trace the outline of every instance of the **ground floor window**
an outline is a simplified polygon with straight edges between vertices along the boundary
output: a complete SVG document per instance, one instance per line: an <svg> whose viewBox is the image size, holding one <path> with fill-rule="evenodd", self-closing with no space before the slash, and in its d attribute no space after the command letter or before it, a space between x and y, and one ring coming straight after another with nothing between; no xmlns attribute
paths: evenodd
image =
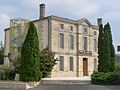
<svg viewBox="0 0 120 90"><path fill-rule="evenodd" d="M60 71L64 71L64 57L62 56L60 56Z"/></svg>
<svg viewBox="0 0 120 90"><path fill-rule="evenodd" d="M74 64L73 66L74 63L73 62L73 57L70 57L70 71L73 71L74 67L73 69Z"/></svg>
<svg viewBox="0 0 120 90"><path fill-rule="evenodd" d="M94 59L94 71L97 71L97 59Z"/></svg>

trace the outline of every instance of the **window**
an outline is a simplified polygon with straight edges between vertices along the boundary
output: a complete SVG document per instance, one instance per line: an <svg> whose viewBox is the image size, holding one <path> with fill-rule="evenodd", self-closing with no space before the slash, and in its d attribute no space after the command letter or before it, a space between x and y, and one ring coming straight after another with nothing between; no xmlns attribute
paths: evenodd
<svg viewBox="0 0 120 90"><path fill-rule="evenodd" d="M83 44L84 42L84 50L88 51L87 50L87 37L84 37Z"/></svg>
<svg viewBox="0 0 120 90"><path fill-rule="evenodd" d="M60 48L64 48L64 34L60 33Z"/></svg>
<svg viewBox="0 0 120 90"><path fill-rule="evenodd" d="M120 49L120 46L117 46L117 50L119 53Z"/></svg>
<svg viewBox="0 0 120 90"><path fill-rule="evenodd" d="M73 71L74 68L72 67L74 66L73 63L73 57L70 57L70 71Z"/></svg>
<svg viewBox="0 0 120 90"><path fill-rule="evenodd" d="M87 28L84 28L83 31L84 34L88 34L88 32Z"/></svg>
<svg viewBox="0 0 120 90"><path fill-rule="evenodd" d="M97 71L97 59L94 59L94 71Z"/></svg>
<svg viewBox="0 0 120 90"><path fill-rule="evenodd" d="M94 30L94 36L98 35L97 34L96 30L95 32Z"/></svg>
<svg viewBox="0 0 120 90"><path fill-rule="evenodd" d="M60 56L60 71L64 71L64 57L62 56Z"/></svg>
<svg viewBox="0 0 120 90"><path fill-rule="evenodd" d="M70 30L73 31L73 26L70 26Z"/></svg>
<svg viewBox="0 0 120 90"><path fill-rule="evenodd" d="M64 24L60 24L60 28L63 29L64 29Z"/></svg>
<svg viewBox="0 0 120 90"><path fill-rule="evenodd" d="M72 35L70 35L70 49L74 49L74 36Z"/></svg>
<svg viewBox="0 0 120 90"><path fill-rule="evenodd" d="M94 39L94 50L96 53L97 49L97 41L98 40Z"/></svg>

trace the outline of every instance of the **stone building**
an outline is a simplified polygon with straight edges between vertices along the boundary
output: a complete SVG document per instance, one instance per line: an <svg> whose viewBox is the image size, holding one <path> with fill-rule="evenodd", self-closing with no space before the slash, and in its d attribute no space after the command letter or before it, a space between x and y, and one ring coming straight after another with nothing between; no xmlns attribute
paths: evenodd
<svg viewBox="0 0 120 90"><path fill-rule="evenodd" d="M48 46L51 51L54 52L55 52L55 57L58 58L57 64L52 71L50 76L53 77L75 77L90 76L93 72L97 70L98 58L98 52L97 54L98 49L97 45L98 41L98 33L99 35L98 27L94 25L91 24L87 19L73 20L66 18L59 17L57 16L53 16L53 15L45 17L45 4L41 4L40 7L40 17L38 20L34 20L33 22L35 25L38 31L39 38L40 44L40 49L42 49ZM27 20L19 19L12 19L11 21L10 28L6 28L5 31L5 56L4 65L5 65L9 66L11 58L15 57L20 50L19 49L21 46L25 38L25 36L27 32ZM102 20L100 19L98 19L98 24L100 24Z"/></svg>

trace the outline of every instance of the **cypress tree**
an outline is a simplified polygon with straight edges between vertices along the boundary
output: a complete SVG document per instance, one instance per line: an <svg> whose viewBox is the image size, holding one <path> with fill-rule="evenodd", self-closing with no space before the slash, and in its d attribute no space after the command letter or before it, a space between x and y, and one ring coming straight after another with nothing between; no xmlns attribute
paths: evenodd
<svg viewBox="0 0 120 90"><path fill-rule="evenodd" d="M23 81L39 81L40 79L41 74L39 68L39 42L36 28L32 22L29 23L29 28L27 33L26 38L22 46L21 53L20 68L20 79Z"/></svg>
<svg viewBox="0 0 120 90"><path fill-rule="evenodd" d="M111 60L110 53L110 42L109 37L108 28L106 24L104 27L104 35L103 44L103 48L104 54L103 55L104 61L103 65L102 72L109 72L110 70L110 58Z"/></svg>
<svg viewBox="0 0 120 90"><path fill-rule="evenodd" d="M102 71L104 67L103 66L104 60L103 56L104 52L103 47L103 38L104 32L102 23L99 27L99 31L98 44L98 64L99 62L98 67L98 71L101 72L102 72Z"/></svg>
<svg viewBox="0 0 120 90"><path fill-rule="evenodd" d="M110 50L110 61L109 59L110 65L109 70L112 71L114 70L115 64L115 52L113 44L111 31L110 24L108 23L106 24L106 28L108 31L109 40Z"/></svg>

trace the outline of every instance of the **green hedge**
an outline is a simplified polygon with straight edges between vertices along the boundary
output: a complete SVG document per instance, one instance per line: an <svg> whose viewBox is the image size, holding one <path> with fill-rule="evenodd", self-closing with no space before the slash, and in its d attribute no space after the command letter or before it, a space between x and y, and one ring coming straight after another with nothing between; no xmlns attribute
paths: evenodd
<svg viewBox="0 0 120 90"><path fill-rule="evenodd" d="M110 85L120 85L120 72L110 72L106 73L102 72L94 72L91 76L92 83L94 84L98 84L103 85L103 84Z"/></svg>

